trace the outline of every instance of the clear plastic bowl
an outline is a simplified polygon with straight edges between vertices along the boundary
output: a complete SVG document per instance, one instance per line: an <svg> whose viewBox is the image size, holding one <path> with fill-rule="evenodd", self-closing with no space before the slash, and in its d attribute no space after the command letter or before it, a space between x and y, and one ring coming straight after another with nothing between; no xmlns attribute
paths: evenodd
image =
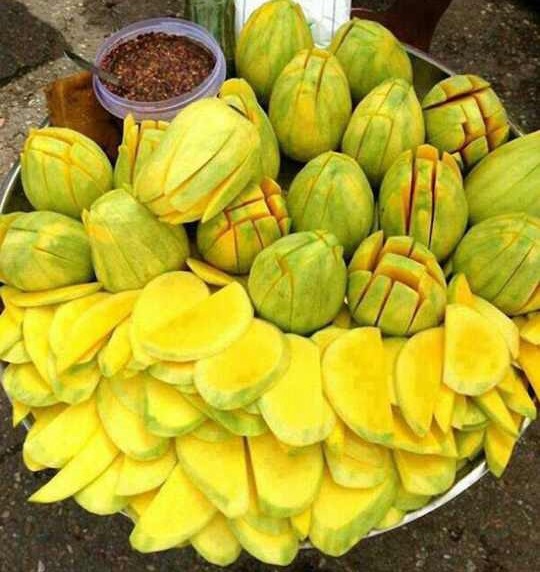
<svg viewBox="0 0 540 572"><path fill-rule="evenodd" d="M108 52L118 45L145 33L154 32L162 32L168 34L185 36L203 45L214 55L216 63L212 72L201 84L191 91L182 95L169 99L156 102L139 102L124 98L114 94L106 87L95 74L93 78L93 87L97 98L103 107L115 116L122 119L130 113L138 120L149 119L156 119L169 120L175 117L182 108L201 98L216 96L226 77L226 63L224 55L218 43L206 29L194 23L185 20L174 18L154 18L135 23L123 28L106 39L97 52L95 61L98 66Z"/></svg>

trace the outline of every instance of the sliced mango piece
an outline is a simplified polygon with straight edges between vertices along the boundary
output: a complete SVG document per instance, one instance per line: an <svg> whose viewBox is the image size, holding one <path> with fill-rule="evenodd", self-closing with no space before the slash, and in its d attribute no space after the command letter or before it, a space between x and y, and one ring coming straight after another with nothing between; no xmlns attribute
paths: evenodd
<svg viewBox="0 0 540 572"><path fill-rule="evenodd" d="M378 530L387 530L392 528L396 526L405 518L406 512L401 510L394 506L392 506L387 512L383 518L377 524L375 528Z"/></svg>
<svg viewBox="0 0 540 572"><path fill-rule="evenodd" d="M55 312L55 307L47 306L46 307L28 308L25 313L23 323L23 334L26 350L42 378L48 381L48 363L49 353L48 336L49 332Z"/></svg>
<svg viewBox="0 0 540 572"><path fill-rule="evenodd" d="M219 566L227 566L236 561L241 552L241 545L231 531L227 520L222 514L218 513L214 517L207 525L191 538L191 543L195 550L206 560L212 564Z"/></svg>
<svg viewBox="0 0 540 572"><path fill-rule="evenodd" d="M220 424L210 419L208 419L192 431L192 435L197 438L210 443L221 442L233 438L234 434Z"/></svg>
<svg viewBox="0 0 540 572"><path fill-rule="evenodd" d="M329 449L333 454L339 457L344 453L345 443L346 428L342 421L338 418L336 418L336 421L332 430L324 442L325 447Z"/></svg>
<svg viewBox="0 0 540 572"><path fill-rule="evenodd" d="M440 392L443 366L444 328L432 328L418 333L408 340L400 352L396 362L395 377L396 396L401 411L407 423L416 434L422 437L428 433L431 427L434 411Z"/></svg>
<svg viewBox="0 0 540 572"><path fill-rule="evenodd" d="M465 432L461 431L456 432L455 438L458 451L458 460L466 459L471 460L475 458L482 449L483 448L486 429L481 429L474 431L469 431Z"/></svg>
<svg viewBox="0 0 540 572"><path fill-rule="evenodd" d="M514 447L517 439L507 432L501 430L499 426L492 424L486 430L484 444L484 449L488 467L492 474L498 478L502 476L511 458Z"/></svg>
<svg viewBox="0 0 540 572"><path fill-rule="evenodd" d="M0 359L5 362L10 363L19 364L28 363L32 361L30 355L28 354L24 340L19 340L5 352L0 355Z"/></svg>
<svg viewBox="0 0 540 572"><path fill-rule="evenodd" d="M172 385L188 385L193 384L194 378L194 372L195 362L187 362L183 363L171 362L158 362L149 367L148 373L159 380Z"/></svg>
<svg viewBox="0 0 540 572"><path fill-rule="evenodd" d="M392 506L397 490L397 480L394 475L375 487L366 489L344 488L335 483L326 470L319 493L312 506L311 527L309 536L312 544L322 552L331 556L340 556L344 554L365 536L384 516Z"/></svg>
<svg viewBox="0 0 540 572"><path fill-rule="evenodd" d="M145 384L148 376L143 373L137 373L132 376L128 377L118 374L110 378L108 382L110 388L120 403L134 413L139 415L143 415L145 410Z"/></svg>
<svg viewBox="0 0 540 572"><path fill-rule="evenodd" d="M31 409L31 413L34 420L26 436L23 446L22 456L24 464L30 471L34 472L42 470L46 468L45 465L38 463L32 458L28 452L28 443L35 437L63 411L68 407L64 404L59 403L51 406L41 408Z"/></svg>
<svg viewBox="0 0 540 572"><path fill-rule="evenodd" d="M453 277L448 285L447 294L448 303L453 304L455 303L473 307L474 301L474 295L471 290L466 277L462 272Z"/></svg>
<svg viewBox="0 0 540 572"><path fill-rule="evenodd" d="M24 311L17 309L20 313L16 316L15 316L7 310L4 310L0 316L0 354L4 354L10 350L16 343L22 339L22 327L24 315Z"/></svg>
<svg viewBox="0 0 540 572"><path fill-rule="evenodd" d="M435 404L434 413L434 418L441 430L445 433L451 429L456 397L457 394L447 386L445 384L441 383L438 395Z"/></svg>
<svg viewBox="0 0 540 572"><path fill-rule="evenodd" d="M517 437L519 433L519 429L514 423L513 419L500 394L496 389L492 389L483 394L473 398L475 403L491 421L499 426L502 430L507 432L512 436Z"/></svg>
<svg viewBox="0 0 540 572"><path fill-rule="evenodd" d="M429 503L432 497L427 495L414 494L409 492L400 484L398 488L397 494L393 505L398 509L406 512L418 510Z"/></svg>
<svg viewBox="0 0 540 572"><path fill-rule="evenodd" d="M35 292L20 292L14 293L11 297L12 303L22 308L33 307L39 307L64 303L90 295L102 289L102 285L97 282L89 283L73 285L54 289Z"/></svg>
<svg viewBox="0 0 540 572"><path fill-rule="evenodd" d="M291 525L299 540L303 541L308 537L311 524L311 519L312 511L311 506L304 511L300 514L291 516L290 519Z"/></svg>
<svg viewBox="0 0 540 572"><path fill-rule="evenodd" d="M7 394L11 400L16 400L31 407L43 407L52 405L58 401L49 384L41 376L35 366L31 363L23 364L9 364L5 370L2 379L2 384Z"/></svg>
<svg viewBox="0 0 540 572"><path fill-rule="evenodd" d="M279 518L289 517L302 512L312 503L319 489L323 471L324 463L321 446L317 444L306 447L296 455L288 455L280 446L278 440L269 432L268 434L248 438L249 449L257 493L259 506L262 512L267 515Z"/></svg>
<svg viewBox="0 0 540 572"><path fill-rule="evenodd" d="M130 497L128 507L126 507L126 511L131 519L135 522L139 519L141 515L145 512L152 502L160 489L156 488L140 494Z"/></svg>
<svg viewBox="0 0 540 572"><path fill-rule="evenodd" d="M278 518L266 515L260 509L253 477L250 470L248 477L249 483L249 502L248 511L242 517L245 522L254 528L261 532L275 535L287 532L290 528L290 521L286 518Z"/></svg>
<svg viewBox="0 0 540 572"><path fill-rule="evenodd" d="M192 483L178 463L147 508L140 516L130 536L130 543L135 550L146 553L164 550L172 548L194 536L208 524L216 514L216 509Z"/></svg>
<svg viewBox="0 0 540 572"><path fill-rule="evenodd" d="M498 391L509 410L519 414L532 420L535 420L537 416L537 410L535 402L531 399L524 383L515 369L512 366L508 371L507 375L501 384L497 388Z"/></svg>
<svg viewBox="0 0 540 572"><path fill-rule="evenodd" d="M524 340L522 340L520 344L520 352L518 361L525 373L527 378L532 386L538 399L540 399L540 348Z"/></svg>
<svg viewBox="0 0 540 572"><path fill-rule="evenodd" d="M332 342L345 333L347 330L340 327L334 326L329 326L314 333L310 338L318 345L321 356L323 356L327 348Z"/></svg>
<svg viewBox="0 0 540 572"><path fill-rule="evenodd" d="M131 323L128 318L118 325L105 345L100 351L98 355L98 362L101 372L104 376L109 378L119 373L129 362L132 358L132 352L129 332Z"/></svg>
<svg viewBox="0 0 540 572"><path fill-rule="evenodd" d="M249 492L246 459L243 438L236 437L220 442L212 443L201 440L191 435L184 435L176 439L176 448L179 461L186 473L196 485L218 509L230 518L241 516L247 512L249 503Z"/></svg>
<svg viewBox="0 0 540 572"><path fill-rule="evenodd" d="M454 407L453 411L451 424L453 428L460 429L463 427L464 417L466 413L467 407L467 397L461 394L455 393L454 402Z"/></svg>
<svg viewBox="0 0 540 572"><path fill-rule="evenodd" d="M395 388L395 368L398 356L405 343L407 342L407 338L393 337L383 338L383 345L385 361L385 367L391 404L395 406L398 405Z"/></svg>
<svg viewBox="0 0 540 572"><path fill-rule="evenodd" d="M54 357L49 354L49 378L55 395L62 401L72 404L76 404L84 401L90 398L98 384L101 377L101 373L96 360L91 361L74 365L60 375L56 370Z"/></svg>
<svg viewBox="0 0 540 572"><path fill-rule="evenodd" d="M503 378L510 364L510 355L506 342L500 333L489 320L474 310L466 306L458 304L451 304L446 307L445 330L444 367L443 382L457 393L473 396L482 394L496 386Z"/></svg>
<svg viewBox="0 0 540 572"><path fill-rule="evenodd" d="M336 412L347 425L360 436L369 441L386 445L392 441L393 433L392 413L385 368L384 351L380 331L376 328L367 327L350 330L332 343L325 352L322 362L322 369L324 388L327 397Z"/></svg>
<svg viewBox="0 0 540 572"><path fill-rule="evenodd" d="M287 341L276 326L255 318L245 332L222 352L197 362L194 373L194 382L200 395L214 408L229 410L242 407L254 401L277 379L288 363L289 355Z"/></svg>
<svg viewBox="0 0 540 572"><path fill-rule="evenodd" d="M454 483L456 472L456 460L451 458L432 455L420 455L400 450L394 450L394 459L404 488L410 493L424 495L437 495L446 492Z"/></svg>
<svg viewBox="0 0 540 572"><path fill-rule="evenodd" d="M29 406L15 400L11 402L12 410L12 425L15 429L29 414L31 410Z"/></svg>
<svg viewBox="0 0 540 572"><path fill-rule="evenodd" d="M160 486L165 481L177 462L176 452L172 441L165 454L158 458L150 461L139 461L124 455L122 465L116 485L116 494L122 496L129 496L138 495L154 489Z"/></svg>
<svg viewBox="0 0 540 572"><path fill-rule="evenodd" d="M329 435L335 422L335 416L326 401L323 394L319 349L313 341L290 333L287 337L290 350L290 359L289 366L272 387L260 397L258 404L262 414L269 427L279 440L291 446L301 447L322 441Z"/></svg>
<svg viewBox="0 0 540 572"><path fill-rule="evenodd" d="M186 260L186 263L189 268L195 275L206 283L213 286L225 286L235 281L234 278L228 274L200 260L191 257Z"/></svg>
<svg viewBox="0 0 540 572"><path fill-rule="evenodd" d="M465 410L463 414L462 425L461 430L466 431L475 431L487 427L490 423L490 421L486 414L479 408L475 401L467 397Z"/></svg>
<svg viewBox="0 0 540 572"><path fill-rule="evenodd" d="M540 345L540 313L538 313L527 320L519 331L521 337L526 341L534 345Z"/></svg>

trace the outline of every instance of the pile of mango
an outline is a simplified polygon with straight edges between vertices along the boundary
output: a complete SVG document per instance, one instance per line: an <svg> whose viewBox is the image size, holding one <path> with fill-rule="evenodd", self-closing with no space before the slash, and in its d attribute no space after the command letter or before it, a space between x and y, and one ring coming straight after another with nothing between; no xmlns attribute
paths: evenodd
<svg viewBox="0 0 540 572"><path fill-rule="evenodd" d="M153 552L190 545L205 559L222 567L236 561L242 549L267 564L288 565L305 541L332 557L346 553L371 531L390 528L449 489L482 453L492 474L502 476L522 429L537 416L540 380L540 131L508 142L509 126L504 108L487 81L472 75L454 76L435 85L420 103L412 85L413 73L407 53L388 30L370 21L353 20L340 29L327 50L315 48L301 7L291 0L272 0L253 13L239 38L236 61L239 77L226 81L217 98L202 99L186 107L171 123L125 118L123 139L114 168L96 143L69 129L49 127L31 131L21 155L23 189L34 210L0 215L0 295L4 308L0 318L0 357L6 364L1 382L13 406L13 424L29 422L22 457L29 471L58 470L29 500L47 504L72 497L85 510L104 516L122 511L135 522L129 541L138 552Z"/></svg>

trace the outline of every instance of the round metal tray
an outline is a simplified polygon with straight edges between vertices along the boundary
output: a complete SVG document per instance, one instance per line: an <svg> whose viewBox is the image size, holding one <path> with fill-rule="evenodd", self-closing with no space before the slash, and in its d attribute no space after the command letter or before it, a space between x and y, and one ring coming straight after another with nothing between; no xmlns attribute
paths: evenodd
<svg viewBox="0 0 540 572"><path fill-rule="evenodd" d="M453 487L421 509L408 513L400 523L393 527L383 530L373 530L366 537L372 537L408 524L426 515L449 502L481 479L489 471L482 455L465 466L460 472L457 480ZM454 72L425 53L410 46L406 46L413 64L415 89L420 99L438 82L454 74ZM0 213L12 212L16 210L32 210L23 193L20 177L20 164L18 160L13 166L0 184ZM524 134L518 127L511 123L512 139ZM523 433L531 422L526 419L523 424L521 432ZM0 375L4 368L0 363ZM304 547L310 547L307 543Z"/></svg>

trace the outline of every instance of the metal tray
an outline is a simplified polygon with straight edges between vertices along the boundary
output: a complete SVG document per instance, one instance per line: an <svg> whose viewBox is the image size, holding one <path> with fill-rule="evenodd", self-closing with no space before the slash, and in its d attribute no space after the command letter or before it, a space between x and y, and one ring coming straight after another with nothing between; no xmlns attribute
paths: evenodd
<svg viewBox="0 0 540 572"><path fill-rule="evenodd" d="M426 515L449 502L481 479L489 471L482 455L467 465L460 471L458 479L453 487L421 509L408 513L400 523L393 527L383 530L373 530L366 537L372 537L408 524ZM420 99L429 91L434 84L454 74L454 72L425 53L410 46L406 46L413 64L415 89ZM17 210L32 210L23 193L20 176L20 164L18 160L13 166L0 184L0 214ZM524 134L517 126L511 123L512 139L524 135ZM530 424L530 420L524 420L521 432L523 433ZM0 364L0 375L5 367ZM303 547L310 547L307 543ZM44 124L48 123L45 119Z"/></svg>

